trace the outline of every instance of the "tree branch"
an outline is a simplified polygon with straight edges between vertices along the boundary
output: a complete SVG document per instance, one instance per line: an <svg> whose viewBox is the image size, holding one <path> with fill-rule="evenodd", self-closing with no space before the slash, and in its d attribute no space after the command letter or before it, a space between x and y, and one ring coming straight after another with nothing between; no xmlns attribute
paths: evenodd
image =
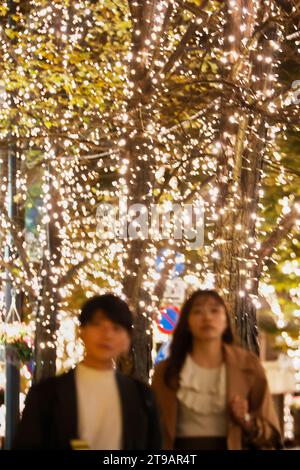
<svg viewBox="0 0 300 470"><path fill-rule="evenodd" d="M193 36L195 32L199 27L199 26L196 22L192 22L188 27L180 42L174 52L172 53L167 62L164 66L162 70L164 74L168 73L172 68L176 61L181 57L185 50L185 46L186 46Z"/></svg>
<svg viewBox="0 0 300 470"><path fill-rule="evenodd" d="M16 269L20 269L20 267L19 266L15 266L11 263L6 262L4 259L0 259L0 267L10 272L13 277L15 277L16 273L14 270ZM36 298L36 293L30 284L28 286L26 283L22 283L22 285L23 289L27 291L30 302L34 302ZM4 282L8 282L6 281L4 280Z"/></svg>
<svg viewBox="0 0 300 470"><path fill-rule="evenodd" d="M86 257L84 259L74 266L71 267L63 277L59 280L59 284L61 287L67 284L73 277L79 269L83 267L86 263L90 261L90 258Z"/></svg>
<svg viewBox="0 0 300 470"><path fill-rule="evenodd" d="M61 277L59 281L59 284L61 287L67 284L79 270L80 269L86 265L87 263L91 261L92 257L95 253L95 252L99 250L99 246L97 246L95 250L91 253L91 257L85 257L84 259L74 266L71 267L64 276Z"/></svg>
<svg viewBox="0 0 300 470"><path fill-rule="evenodd" d="M12 237L15 245L17 249L18 253L24 269L28 278L28 280L30 280L33 274L32 270L31 270L25 249L24 250L22 242L20 239L17 228L16 228L15 224L5 212L6 211L2 211L2 215L4 218L7 224L9 225L8 230Z"/></svg>
<svg viewBox="0 0 300 470"><path fill-rule="evenodd" d="M299 202L296 202L290 212L284 216L280 218L277 224L273 229L270 235L264 240L258 253L260 266L261 266L264 259L271 256L276 248L279 244L288 234L291 230L295 224L296 220L300 213L300 209Z"/></svg>

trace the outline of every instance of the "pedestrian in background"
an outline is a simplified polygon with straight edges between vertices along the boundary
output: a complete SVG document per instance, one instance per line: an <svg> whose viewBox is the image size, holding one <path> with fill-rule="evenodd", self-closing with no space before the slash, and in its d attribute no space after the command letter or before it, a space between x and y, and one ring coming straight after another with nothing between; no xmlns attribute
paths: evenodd
<svg viewBox="0 0 300 470"><path fill-rule="evenodd" d="M253 354L235 345L230 323L230 318L224 300L215 290L197 290L184 304L171 344L169 358L156 365L152 385L159 404L164 434L164 449L208 450L267 449L281 448L280 427L269 390L264 370L258 358Z"/></svg>
<svg viewBox="0 0 300 470"><path fill-rule="evenodd" d="M126 303L115 295L107 294L93 297L84 304L79 318L80 324L80 335L85 347L85 358L76 368L63 375L46 380L32 387L28 394L24 411L15 441L14 449L78 449L83 448L95 450L144 450L161 448L161 435L157 410L153 394L148 385L126 376L114 369L114 361L127 352L130 346L133 322L132 315Z"/></svg>

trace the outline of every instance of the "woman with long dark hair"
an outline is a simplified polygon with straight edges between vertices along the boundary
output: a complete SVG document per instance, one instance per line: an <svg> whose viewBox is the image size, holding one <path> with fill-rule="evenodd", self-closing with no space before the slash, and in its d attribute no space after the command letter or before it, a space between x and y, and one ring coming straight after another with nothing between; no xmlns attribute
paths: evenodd
<svg viewBox="0 0 300 470"><path fill-rule="evenodd" d="M229 314L223 298L214 290L198 290L183 304L179 321L175 330L168 359L158 364L155 370L152 384L160 409L166 449L212 450L254 448L278 448L281 444L280 429L264 371L258 358L253 354L235 345L231 327Z"/></svg>

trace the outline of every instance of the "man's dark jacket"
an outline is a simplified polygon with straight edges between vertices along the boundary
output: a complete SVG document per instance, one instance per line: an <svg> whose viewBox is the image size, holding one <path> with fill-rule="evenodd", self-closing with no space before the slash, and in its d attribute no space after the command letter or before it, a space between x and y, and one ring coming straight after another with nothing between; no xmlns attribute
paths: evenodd
<svg viewBox="0 0 300 470"><path fill-rule="evenodd" d="M21 421L18 428L14 444L14 449L71 449L71 441L78 439L78 423L77 400L75 377L75 371L71 370L67 373L44 381L32 387L28 394ZM121 401L122 419L123 427L122 432L123 450L136 450L161 449L161 433L158 412L152 392L148 386L136 380L116 372L116 377ZM99 406L101 406L101 397L99 397Z"/></svg>

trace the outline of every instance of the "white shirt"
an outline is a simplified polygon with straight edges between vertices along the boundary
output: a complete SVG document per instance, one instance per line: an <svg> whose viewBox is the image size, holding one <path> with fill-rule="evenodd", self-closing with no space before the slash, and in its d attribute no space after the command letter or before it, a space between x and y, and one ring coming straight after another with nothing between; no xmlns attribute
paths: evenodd
<svg viewBox="0 0 300 470"><path fill-rule="evenodd" d="M91 450L120 450L122 447L122 418L120 398L115 373L113 370L101 371L79 364L76 368L75 376L76 380L78 419L78 426L79 438L87 443Z"/></svg>
<svg viewBox="0 0 300 470"><path fill-rule="evenodd" d="M180 374L180 384L177 396L179 402L177 424L177 437L225 437L227 433L226 424L226 369L224 364L220 367L211 369L198 366L194 361L190 355L188 355Z"/></svg>

